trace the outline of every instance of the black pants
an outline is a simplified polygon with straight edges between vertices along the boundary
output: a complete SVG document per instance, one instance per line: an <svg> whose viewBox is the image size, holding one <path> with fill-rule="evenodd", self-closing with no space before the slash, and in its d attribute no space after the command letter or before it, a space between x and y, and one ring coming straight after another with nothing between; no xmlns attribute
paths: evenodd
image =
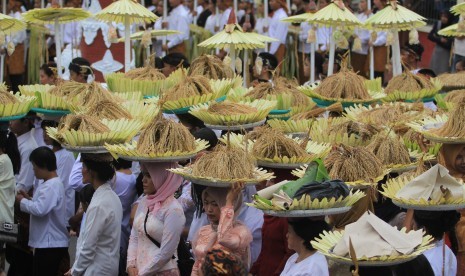
<svg viewBox="0 0 465 276"><path fill-rule="evenodd" d="M50 276L58 275L58 273L62 260L68 256L68 248L67 247L63 248L39 248L35 249L33 260L33 276L39 276L52 275Z"/></svg>
<svg viewBox="0 0 465 276"><path fill-rule="evenodd" d="M10 265L7 276L29 276L33 275L32 273L33 259L32 252L28 252L17 248L7 244L6 251L6 259Z"/></svg>

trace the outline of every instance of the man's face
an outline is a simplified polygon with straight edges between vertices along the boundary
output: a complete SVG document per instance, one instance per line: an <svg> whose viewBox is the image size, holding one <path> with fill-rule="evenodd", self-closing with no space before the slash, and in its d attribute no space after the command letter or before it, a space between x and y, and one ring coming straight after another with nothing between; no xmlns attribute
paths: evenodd
<svg viewBox="0 0 465 276"><path fill-rule="evenodd" d="M165 63L163 69L162 68L162 73L167 77L173 72L176 70L176 66L175 66Z"/></svg>
<svg viewBox="0 0 465 276"><path fill-rule="evenodd" d="M278 10L281 6L278 0L272 0L268 3L270 4L270 8L274 11Z"/></svg>

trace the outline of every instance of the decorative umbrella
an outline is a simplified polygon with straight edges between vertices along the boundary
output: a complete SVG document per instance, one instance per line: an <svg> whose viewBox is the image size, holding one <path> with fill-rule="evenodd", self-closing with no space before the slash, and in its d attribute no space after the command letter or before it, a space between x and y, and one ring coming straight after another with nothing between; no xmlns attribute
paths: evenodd
<svg viewBox="0 0 465 276"><path fill-rule="evenodd" d="M125 27L125 35L124 39L125 47L125 72L129 71L130 65L130 24L142 24L155 22L158 18L156 15L140 4L131 0L118 0L99 12L95 14L95 18L96 18L102 21L109 22L123 23Z"/></svg>
<svg viewBox="0 0 465 276"><path fill-rule="evenodd" d="M465 2L463 3L461 3L453 6L450 10L454 15L460 15L465 13Z"/></svg>
<svg viewBox="0 0 465 276"><path fill-rule="evenodd" d="M244 32L241 27L237 23L237 19L235 15L234 11L231 11L228 21L223 31L218 33L206 40L197 45L200 47L211 48L217 48L221 49L229 47L230 53L229 53L231 60L231 67L234 72L236 65L236 50L245 50L249 49L266 48L264 43L277 41L276 39L255 33Z"/></svg>
<svg viewBox="0 0 465 276"><path fill-rule="evenodd" d="M131 34L130 37L131 40L141 40L146 50L147 57L150 56L150 51L151 39L160 36L165 36L175 34L179 34L180 32L176 30L152 30L148 29L150 30L141 31ZM119 41L117 42L124 42L126 38L121 38L117 40Z"/></svg>
<svg viewBox="0 0 465 276"><path fill-rule="evenodd" d="M383 9L365 21L365 25L368 29L387 31L393 30L394 37L393 54L393 75L396 76L402 73L402 68L401 64L400 51L399 38L398 31L411 30L426 25L425 18L410 10L400 5L399 6L395 0L390 0L390 3Z"/></svg>
<svg viewBox="0 0 465 276"><path fill-rule="evenodd" d="M334 30L334 28L349 29L362 25L362 24L354 14L347 8L345 6L342 0L333 0L331 4L330 4L313 15L312 22L322 26L334 27L333 28L330 40L330 52L328 70L328 76L333 74L334 67L335 45L335 34L338 34Z"/></svg>
<svg viewBox="0 0 465 276"><path fill-rule="evenodd" d="M458 23L451 25L439 31L438 34L442 36L454 37L458 37L465 36L465 29L463 25L465 25L465 24ZM465 21L460 21L463 22L465 23Z"/></svg>
<svg viewBox="0 0 465 276"><path fill-rule="evenodd" d="M288 17L281 20L282 22L295 23L300 23L307 22L312 23L313 21L314 14L312 13L304 13L297 15ZM310 82L313 83L315 82L315 69L314 71L315 65L315 43L316 43L315 39L310 38L310 34L309 32L309 36L307 39L307 43L310 42L311 44L310 56L311 68ZM312 27L313 36L315 36L313 28Z"/></svg>
<svg viewBox="0 0 465 276"><path fill-rule="evenodd" d="M58 73L59 77L62 75L61 64L61 31L60 24L78 21L85 19L91 16L90 13L80 8L62 8L50 7L52 8L36 9L30 10L23 14L23 18L26 22L40 24L54 24L55 33L56 53Z"/></svg>
<svg viewBox="0 0 465 276"><path fill-rule="evenodd" d="M2 45L5 41L4 36L6 32L13 33L24 30L26 28L26 24L20 20L14 18L10 16L4 14L0 14L0 29L1 33L0 35L2 38ZM3 53L0 57L0 83L3 83L4 67L4 62L5 56Z"/></svg>

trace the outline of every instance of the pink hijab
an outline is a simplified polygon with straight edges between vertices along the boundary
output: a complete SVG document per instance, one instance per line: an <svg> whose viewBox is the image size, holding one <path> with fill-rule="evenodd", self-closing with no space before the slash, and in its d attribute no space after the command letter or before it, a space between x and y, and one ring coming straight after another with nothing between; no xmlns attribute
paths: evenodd
<svg viewBox="0 0 465 276"><path fill-rule="evenodd" d="M146 200L148 209L155 215L165 201L166 200L172 198L180 186L182 182L182 176L174 174L168 171L168 169L175 168L177 167L177 163L174 162L170 163L159 163L145 162L140 164L145 167L150 175L152 181L156 190L155 194L146 196Z"/></svg>

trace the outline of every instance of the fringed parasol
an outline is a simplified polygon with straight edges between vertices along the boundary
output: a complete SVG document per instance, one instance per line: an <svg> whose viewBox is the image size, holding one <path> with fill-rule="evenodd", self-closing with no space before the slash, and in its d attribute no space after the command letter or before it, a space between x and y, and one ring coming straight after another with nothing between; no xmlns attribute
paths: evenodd
<svg viewBox="0 0 465 276"><path fill-rule="evenodd" d="M125 47L125 72L129 71L130 67L130 24L139 24L150 23L155 22L158 18L156 15L140 4L134 1L130 0L118 0L99 12L95 14L95 18L107 22L112 22L123 23L125 27L125 35L124 39Z"/></svg>
<svg viewBox="0 0 465 276"><path fill-rule="evenodd" d="M393 54L393 75L396 76L402 73L399 39L398 31L411 30L426 25L425 18L410 10L400 5L394 0L390 0L390 3L383 9L365 21L365 26L370 29L375 30L393 31L394 35Z"/></svg>
<svg viewBox="0 0 465 276"><path fill-rule="evenodd" d="M231 60L231 64L230 65L233 71L236 69L236 50L250 49L265 48L265 43L277 41L277 40L260 34L244 32L241 27L237 23L237 19L235 15L234 11L231 11L228 21L223 31L216 34L210 38L198 44L199 47L212 48L217 48L221 49L229 47Z"/></svg>
<svg viewBox="0 0 465 276"><path fill-rule="evenodd" d="M26 28L26 24L20 20L14 18L10 16L4 14L0 14L0 29L1 33L0 34L3 38L3 43L5 42L4 37L4 36L7 31L9 34L24 30ZM0 83L3 83L4 67L4 61L5 55L3 54L1 55L0 68L1 66L0 73ZM10 44L13 45L13 50L14 48L14 44ZM11 47L6 47L9 48Z"/></svg>
<svg viewBox="0 0 465 276"><path fill-rule="evenodd" d="M450 10L454 15L460 15L464 13L465 13L465 3L461 3L459 4L458 4L452 7Z"/></svg>
<svg viewBox="0 0 465 276"><path fill-rule="evenodd" d="M457 23L443 29L438 32L439 35L443 36L454 37L458 37L465 36L465 28L461 27L461 23Z"/></svg>
<svg viewBox="0 0 465 276"><path fill-rule="evenodd" d="M55 34L56 52L57 64L57 68L61 68L61 29L59 26L60 24L78 21L85 19L91 16L90 13L80 8L60 8L50 7L52 8L36 9L30 10L23 14L23 18L26 22L30 23L43 24L54 24ZM62 70L58 70L58 74L61 78L62 74Z"/></svg>
<svg viewBox="0 0 465 276"><path fill-rule="evenodd" d="M331 4L330 4L313 15L312 20L315 23L322 26L335 27L339 27L345 29L351 29L358 26L363 25L354 14L347 8L345 6L342 0L333 0ZM335 45L335 35L336 33L333 29L330 40L330 52L328 70L328 76L333 74L334 67Z"/></svg>

